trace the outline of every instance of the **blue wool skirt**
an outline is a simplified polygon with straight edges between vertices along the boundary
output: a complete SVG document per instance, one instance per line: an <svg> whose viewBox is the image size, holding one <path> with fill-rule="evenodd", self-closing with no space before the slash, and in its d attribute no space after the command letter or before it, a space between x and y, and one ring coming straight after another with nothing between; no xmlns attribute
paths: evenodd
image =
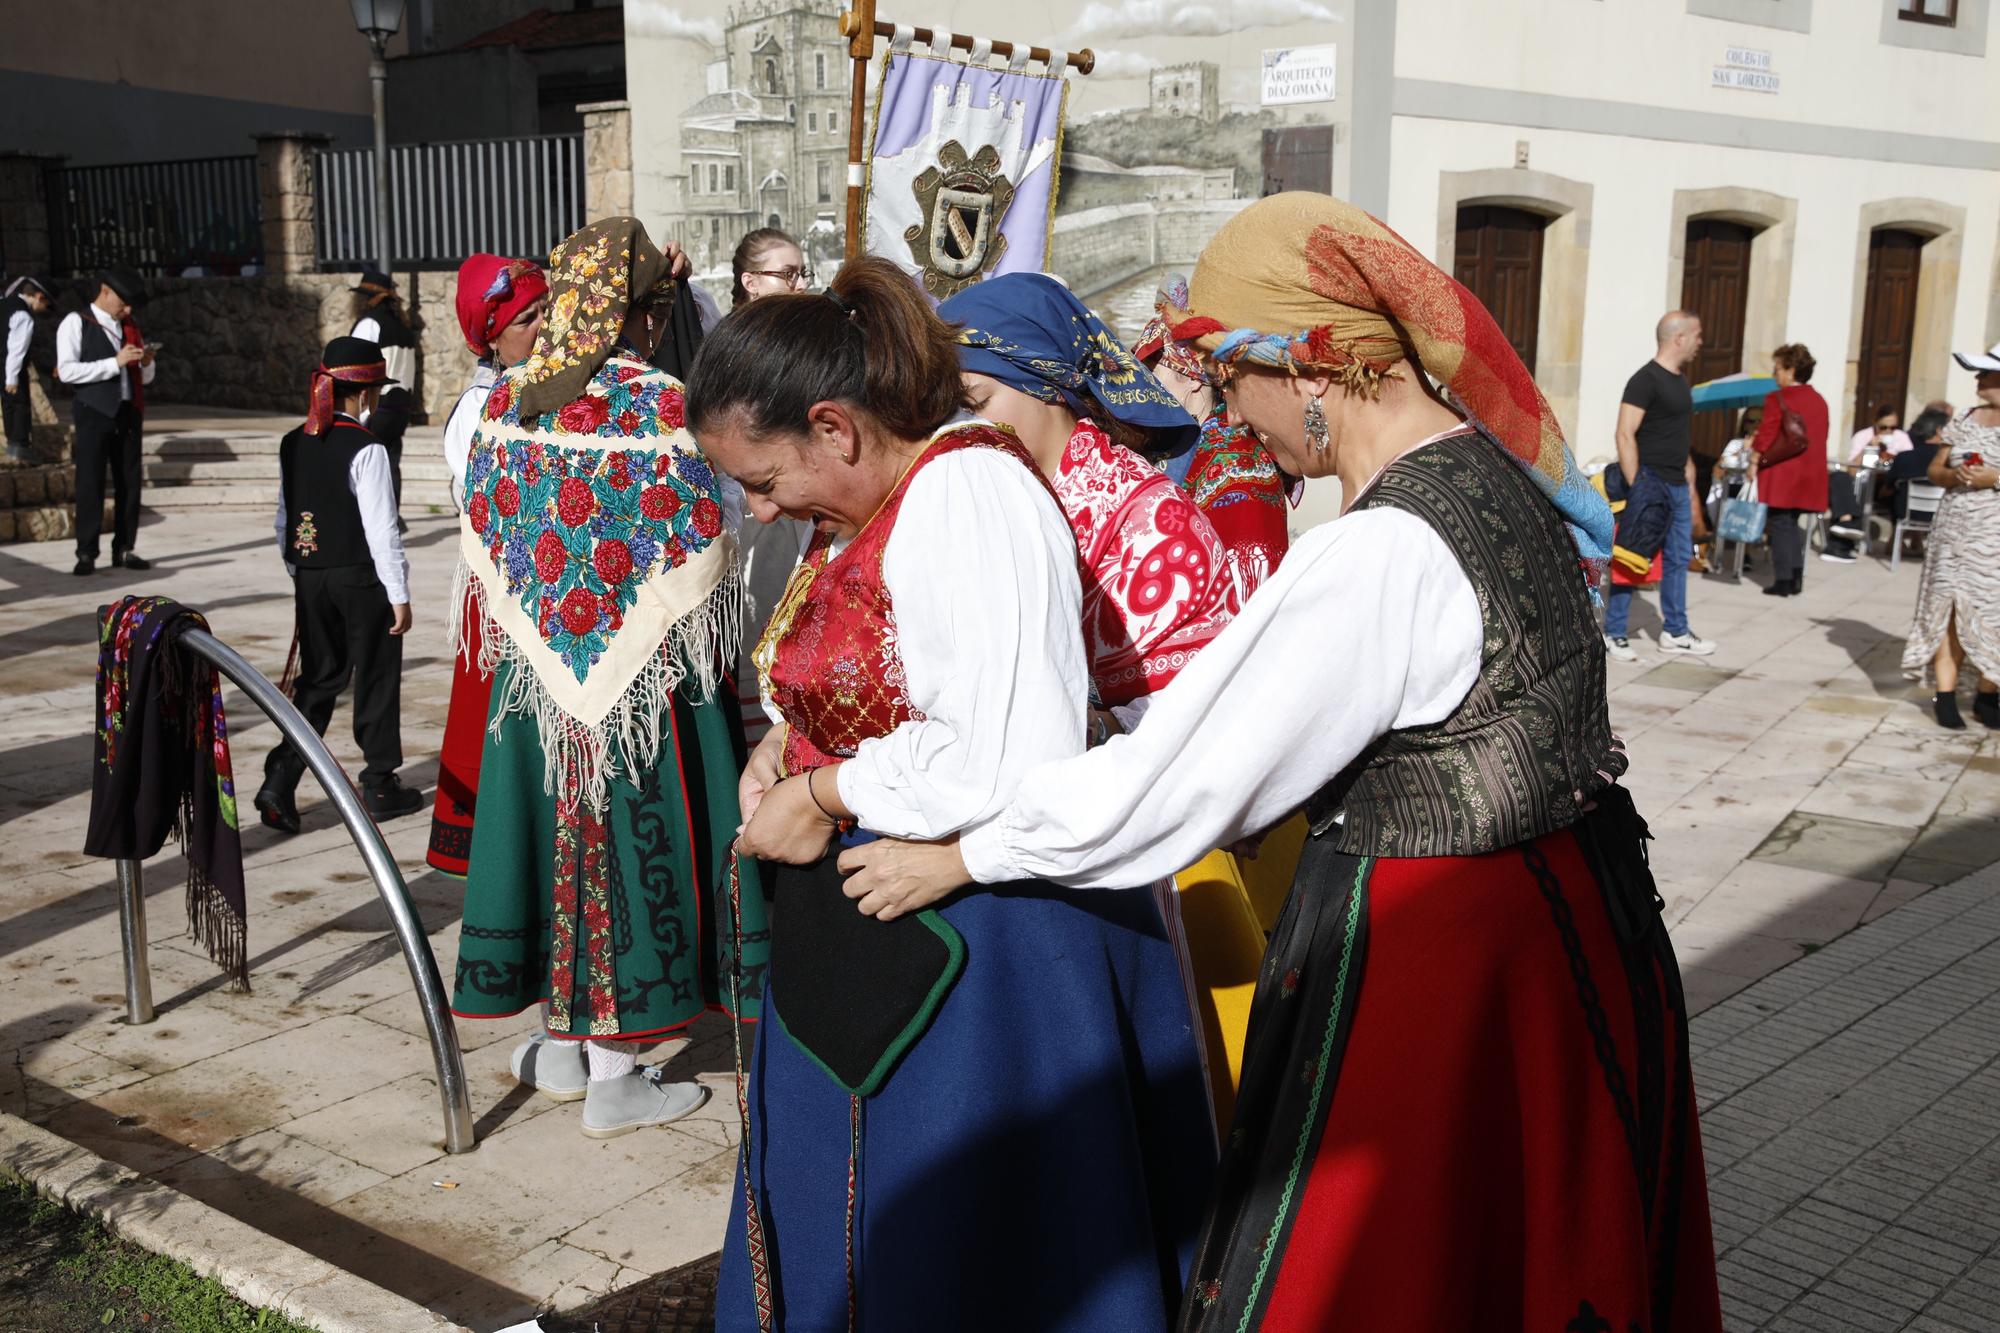
<svg viewBox="0 0 2000 1333"><path fill-rule="evenodd" d="M857 1138L850 1095L783 1032L784 978L772 970L765 994L779 1021L764 1024L749 1065L750 1151L740 1163L720 1274L717 1326L721 1333L754 1333L758 1326L746 1236L743 1172L756 1190L770 1261L775 1327L793 1332L848 1329L849 1161L854 1158L853 1253L856 1328L864 1330L1165 1330L1172 1322L1208 1195L1216 1153L1195 1034L1177 961L1149 892L1072 891L1037 883L966 894L941 911L966 940L965 968L928 1028L877 1094L860 1102Z"/></svg>

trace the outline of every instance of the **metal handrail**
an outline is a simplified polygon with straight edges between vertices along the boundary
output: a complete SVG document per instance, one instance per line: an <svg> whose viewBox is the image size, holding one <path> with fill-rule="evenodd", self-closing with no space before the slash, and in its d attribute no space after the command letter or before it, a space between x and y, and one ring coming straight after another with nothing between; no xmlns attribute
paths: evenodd
<svg viewBox="0 0 2000 1333"><path fill-rule="evenodd" d="M188 629L174 641L211 663L251 698L302 756L341 816L390 915L421 1006L433 1056L443 1112L446 1152L463 1153L475 1147L474 1121L461 1052L437 964L397 864L346 775L315 730L273 683L232 649L201 629ZM117 861L129 1024L153 1022L140 864L134 860Z"/></svg>

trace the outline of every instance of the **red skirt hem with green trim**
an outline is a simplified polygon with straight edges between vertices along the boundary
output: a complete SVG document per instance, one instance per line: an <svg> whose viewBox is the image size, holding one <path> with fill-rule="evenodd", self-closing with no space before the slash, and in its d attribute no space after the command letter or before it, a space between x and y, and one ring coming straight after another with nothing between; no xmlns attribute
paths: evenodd
<svg viewBox="0 0 2000 1333"><path fill-rule="evenodd" d="M1215 1207L1196 1258L1180 1323L1183 1330L1339 1328L1498 1333L1718 1333L1721 1328L1710 1220L1678 972L1629 828L1597 823L1477 857L1359 859L1312 838L1265 962L1253 1008L1235 1123L1226 1139Z"/></svg>

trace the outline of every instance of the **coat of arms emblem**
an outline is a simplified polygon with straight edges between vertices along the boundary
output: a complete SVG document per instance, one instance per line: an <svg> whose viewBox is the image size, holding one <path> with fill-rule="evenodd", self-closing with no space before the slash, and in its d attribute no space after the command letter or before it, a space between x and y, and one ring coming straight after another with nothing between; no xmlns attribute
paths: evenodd
<svg viewBox="0 0 2000 1333"><path fill-rule="evenodd" d="M996 265L1006 249L1006 238L999 228L1016 189L1003 173L1000 155L992 145L985 145L969 158L962 144L953 139L941 146L937 163L923 171L912 184L923 220L904 232L929 294L941 301L978 281Z"/></svg>

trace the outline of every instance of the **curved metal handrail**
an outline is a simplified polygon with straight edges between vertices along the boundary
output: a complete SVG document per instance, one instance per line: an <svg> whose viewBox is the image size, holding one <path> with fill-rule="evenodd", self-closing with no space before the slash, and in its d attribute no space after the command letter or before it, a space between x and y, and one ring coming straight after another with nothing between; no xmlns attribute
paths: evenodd
<svg viewBox="0 0 2000 1333"><path fill-rule="evenodd" d="M207 660L249 696L299 752L337 810L355 844L391 918L420 1003L433 1054L443 1112L447 1153L463 1153L475 1147L474 1122L462 1057L437 964L397 863L346 775L321 738L279 689L240 655L204 630L188 629L175 642ZM150 982L144 956L143 894L137 862L119 861L122 935L125 955L129 1022L151 1022Z"/></svg>

